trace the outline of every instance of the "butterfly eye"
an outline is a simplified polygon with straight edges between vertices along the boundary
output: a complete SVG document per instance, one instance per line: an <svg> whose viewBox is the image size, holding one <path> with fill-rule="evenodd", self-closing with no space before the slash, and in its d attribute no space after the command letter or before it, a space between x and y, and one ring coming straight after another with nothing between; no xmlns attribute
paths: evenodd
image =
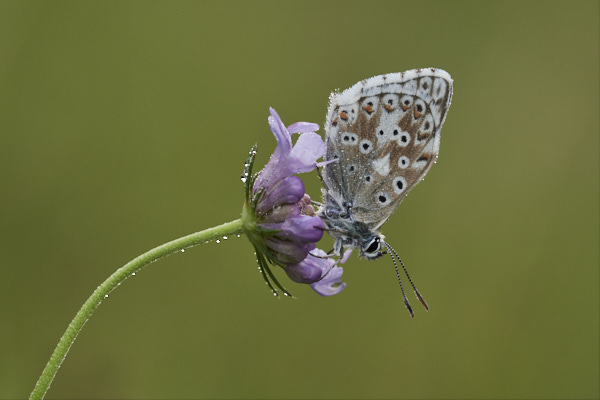
<svg viewBox="0 0 600 400"><path fill-rule="evenodd" d="M366 250L365 249L365 253L374 253L379 252L380 248L381 248L380 239L379 237L375 237L369 244Z"/></svg>

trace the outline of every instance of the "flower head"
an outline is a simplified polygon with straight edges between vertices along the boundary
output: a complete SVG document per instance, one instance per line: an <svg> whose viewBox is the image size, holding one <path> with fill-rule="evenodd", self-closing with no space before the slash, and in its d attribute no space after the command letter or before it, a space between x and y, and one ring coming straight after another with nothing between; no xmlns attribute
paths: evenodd
<svg viewBox="0 0 600 400"><path fill-rule="evenodd" d="M303 181L294 174L309 172L317 167L317 160L325 154L325 146L320 136L314 132L319 129L317 124L298 122L286 128L276 112L270 108L269 125L277 141L277 146L268 163L260 173L253 177L252 172L256 146L251 152L242 178L246 187L246 201L242 218L249 238L255 248L260 270L273 293L278 294L271 281L288 296L289 294L279 283L270 270L269 265L277 265L285 269L292 280L302 283L317 284L322 280L329 283L332 270L342 270L333 266L333 260L327 259L322 251L316 248L316 243L322 238L324 225L313 209L310 197L306 194ZM314 290L323 295L336 294L345 286L338 277L335 283L337 291L321 289L330 284L313 286ZM293 145L291 135L297 133L301 135Z"/></svg>

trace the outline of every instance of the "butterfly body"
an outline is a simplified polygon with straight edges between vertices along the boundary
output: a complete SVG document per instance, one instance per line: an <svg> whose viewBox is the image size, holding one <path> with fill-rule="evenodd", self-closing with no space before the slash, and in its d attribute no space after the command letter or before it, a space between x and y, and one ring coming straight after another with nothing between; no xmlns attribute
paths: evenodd
<svg viewBox="0 0 600 400"><path fill-rule="evenodd" d="M371 260L379 258L384 254L383 247L389 248L379 230L411 189L422 180L437 158L440 144L440 133L452 96L452 80L449 74L439 69L428 68L377 76L362 81L340 93L335 92L331 94L325 126L327 152L324 160L329 162L322 170L324 205L318 210L328 232L335 239L334 252L341 255L344 248L357 248L361 257Z"/></svg>

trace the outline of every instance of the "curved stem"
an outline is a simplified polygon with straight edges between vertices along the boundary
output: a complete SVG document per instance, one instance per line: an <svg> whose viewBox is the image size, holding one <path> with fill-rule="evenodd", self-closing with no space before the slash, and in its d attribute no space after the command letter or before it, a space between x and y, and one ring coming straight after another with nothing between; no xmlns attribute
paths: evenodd
<svg viewBox="0 0 600 400"><path fill-rule="evenodd" d="M71 346L86 322L102 301L113 290L130 276L145 266L163 257L196 245L220 238L224 236L244 233L242 219L234 221L185 236L159 246L135 258L116 271L98 287L86 301L71 322L57 345L30 396L30 400L43 399Z"/></svg>

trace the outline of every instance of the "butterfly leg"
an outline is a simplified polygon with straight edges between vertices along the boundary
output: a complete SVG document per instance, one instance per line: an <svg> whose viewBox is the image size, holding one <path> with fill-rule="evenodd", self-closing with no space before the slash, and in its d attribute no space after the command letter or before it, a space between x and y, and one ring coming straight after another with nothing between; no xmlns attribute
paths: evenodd
<svg viewBox="0 0 600 400"><path fill-rule="evenodd" d="M321 255L317 255L309 252L310 255L317 258L324 259L333 258L338 256L335 254L331 254L333 253L333 249L332 248L327 254L323 256Z"/></svg>
<svg viewBox="0 0 600 400"><path fill-rule="evenodd" d="M320 256L312 255L319 258L322 258L343 257L345 249L343 247L343 241L341 238L337 238L334 243L334 247L332 250L328 251L326 256ZM337 231L336 229L320 228L324 231Z"/></svg>
<svg viewBox="0 0 600 400"><path fill-rule="evenodd" d="M343 256L344 249L343 248L343 241L340 237L335 240L333 252L334 250L334 255L341 256Z"/></svg>

